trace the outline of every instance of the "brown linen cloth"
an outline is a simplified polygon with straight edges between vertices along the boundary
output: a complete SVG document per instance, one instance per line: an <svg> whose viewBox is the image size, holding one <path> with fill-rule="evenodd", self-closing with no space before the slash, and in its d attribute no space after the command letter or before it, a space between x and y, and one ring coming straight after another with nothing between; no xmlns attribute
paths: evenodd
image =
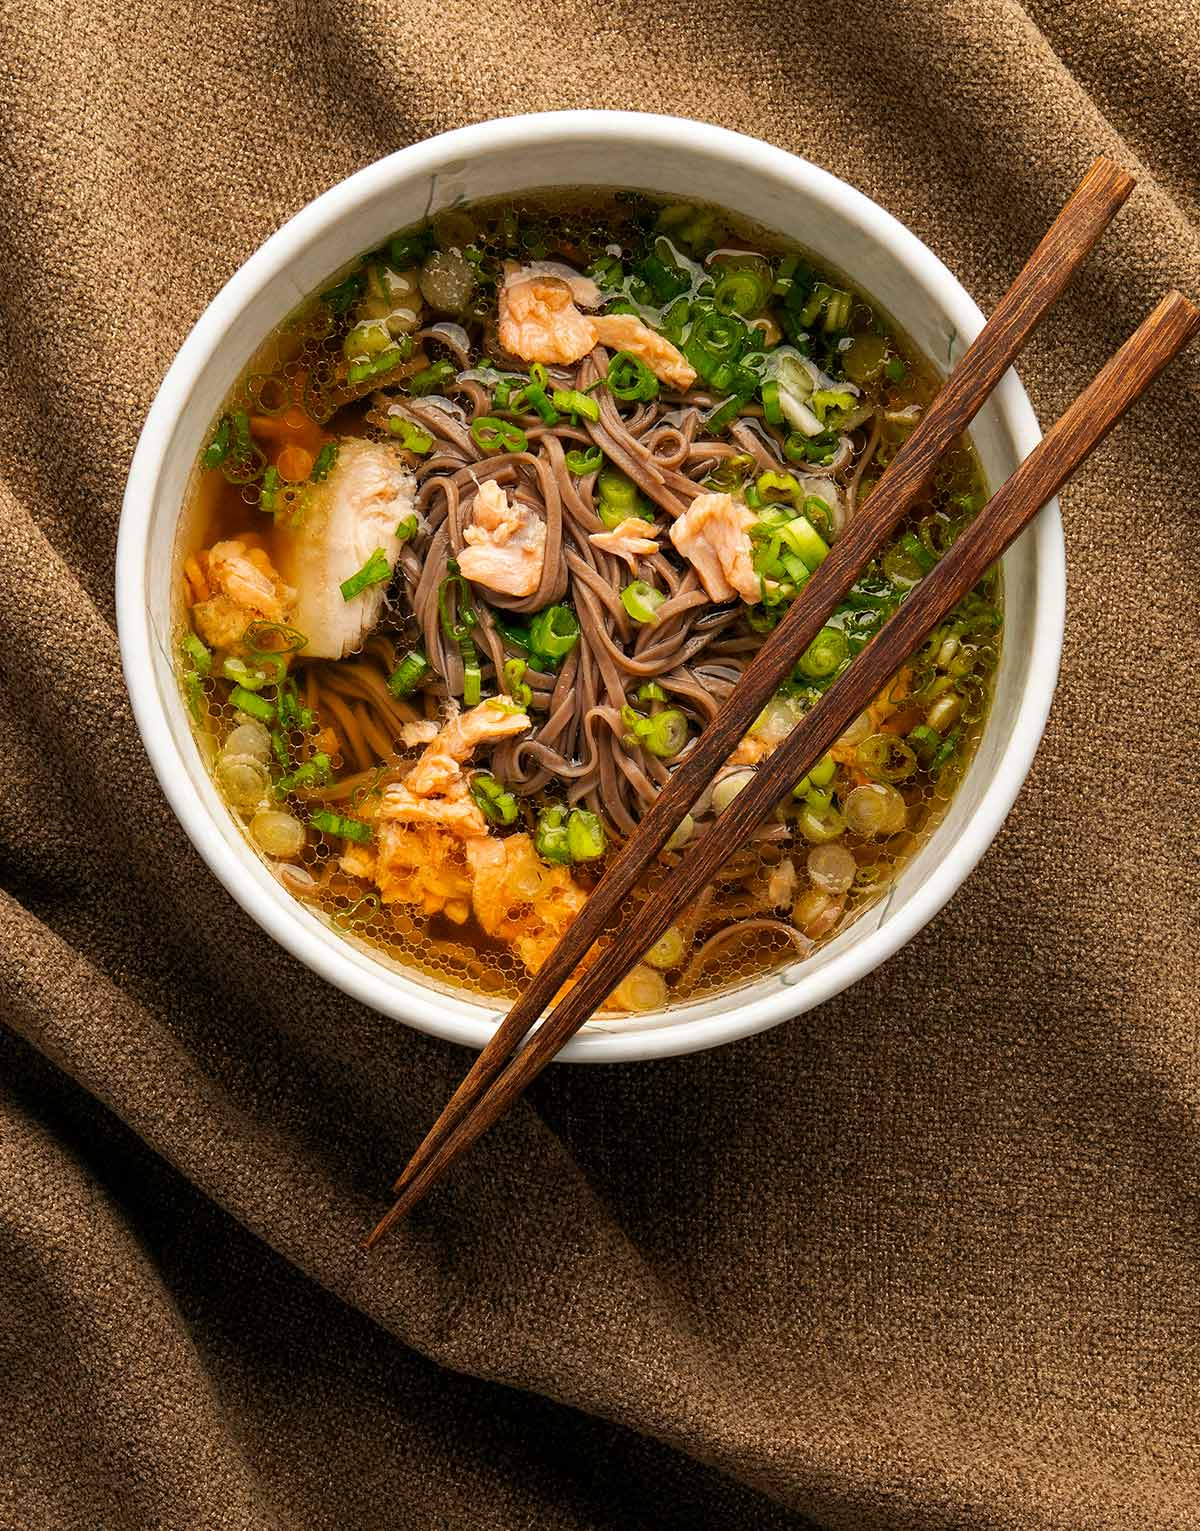
<svg viewBox="0 0 1200 1531"><path fill-rule="evenodd" d="M125 468L156 384L203 305L260 241L313 195L389 149L487 115L588 105L679 111L773 139L858 184L928 241L987 308L1098 150L1138 173L1137 195L1021 365L1042 419L1054 417L1169 283L1200 288L1200 10L1194 0L931 3L554 5L545 0L139 6L35 3L3 9L0 462L0 981L7 1032L0 1033L0 1527L5 1531L317 1531L321 1528L1172 1528L1200 1526L1197 1002L1200 361L1177 365L1064 498L1072 583L1064 671L1045 743L1012 817L964 891L903 953L852 991L787 1027L712 1054L638 1066L554 1069L413 1220L370 1259L356 1248L391 1180L470 1058L350 1004L276 949L208 875L163 802L130 719L113 630L112 562Z"/></svg>

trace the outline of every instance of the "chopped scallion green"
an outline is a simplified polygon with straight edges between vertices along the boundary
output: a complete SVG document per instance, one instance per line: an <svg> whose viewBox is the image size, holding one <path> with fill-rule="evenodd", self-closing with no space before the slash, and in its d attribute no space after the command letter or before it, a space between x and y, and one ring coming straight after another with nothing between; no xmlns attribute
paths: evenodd
<svg viewBox="0 0 1200 1531"><path fill-rule="evenodd" d="M666 600L665 593L653 587L641 579L633 581L622 590L621 597L622 604L630 617L635 621L642 624L652 624L657 622L657 610Z"/></svg>
<svg viewBox="0 0 1200 1531"><path fill-rule="evenodd" d="M191 659L195 672L204 677L208 676L212 669L212 655L210 651L196 634L189 631L183 637L181 646L186 656Z"/></svg>
<svg viewBox="0 0 1200 1531"><path fill-rule="evenodd" d="M418 455L426 455L433 449L434 441L433 434L402 415L391 414L387 421L389 434L399 439L401 447Z"/></svg>
<svg viewBox="0 0 1200 1531"><path fill-rule="evenodd" d="M272 723L276 717L276 708L274 704L241 685L234 685L230 693L230 701L236 709L263 723Z"/></svg>
<svg viewBox="0 0 1200 1531"><path fill-rule="evenodd" d="M579 622L574 612L564 605L556 604L545 608L534 617L530 626L530 650L532 656L542 656L555 663L561 661L578 644L580 633Z"/></svg>
<svg viewBox="0 0 1200 1531"><path fill-rule="evenodd" d="M319 809L309 816L309 825L322 833L341 838L360 844L369 843L373 835L371 827L364 822L341 815L327 809Z"/></svg>
<svg viewBox="0 0 1200 1531"><path fill-rule="evenodd" d="M528 444L526 433L514 424L496 417L480 416L473 421L470 428L472 438L482 451L491 454L510 452L525 452Z"/></svg>
<svg viewBox="0 0 1200 1531"><path fill-rule="evenodd" d="M490 773L478 772L471 777L469 788L470 794L486 818L492 823L506 825L514 823L518 816L518 805L515 795L507 789Z"/></svg>
<svg viewBox="0 0 1200 1531"><path fill-rule="evenodd" d="M599 470L604 462L603 454L598 447L586 450L572 449L565 454L565 461L569 472L576 476L582 476Z"/></svg>
<svg viewBox="0 0 1200 1531"><path fill-rule="evenodd" d="M340 589L344 602L352 600L366 589L380 583L386 582L391 576L391 567L384 548L376 548L361 569L340 584Z"/></svg>
<svg viewBox="0 0 1200 1531"><path fill-rule="evenodd" d="M415 649L404 656L388 678L387 685L392 695L401 698L411 695L430 673L431 667L427 658L422 651Z"/></svg>

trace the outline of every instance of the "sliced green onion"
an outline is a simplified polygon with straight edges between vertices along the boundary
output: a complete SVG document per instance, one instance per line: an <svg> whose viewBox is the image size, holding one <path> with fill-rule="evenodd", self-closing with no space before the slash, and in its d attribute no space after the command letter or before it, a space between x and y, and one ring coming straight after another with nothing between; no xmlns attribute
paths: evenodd
<svg viewBox="0 0 1200 1531"><path fill-rule="evenodd" d="M892 783L906 779L915 771L917 764L916 753L908 743L896 735L880 732L869 736L858 744L855 754L856 764L872 779L879 782Z"/></svg>
<svg viewBox="0 0 1200 1531"><path fill-rule="evenodd" d="M370 826L364 822L341 815L326 809L319 809L310 815L308 822L310 826L320 832L361 844L369 843L372 838L373 832Z"/></svg>
<svg viewBox="0 0 1200 1531"><path fill-rule="evenodd" d="M297 719L299 710L298 691L295 681L288 679L278 687L276 706L278 722L281 729L288 731Z"/></svg>
<svg viewBox="0 0 1200 1531"><path fill-rule="evenodd" d="M653 512L640 500L628 509L616 506L602 499L596 508L596 512L606 529L613 530L629 519L639 519L649 522L653 520Z"/></svg>
<svg viewBox="0 0 1200 1531"><path fill-rule="evenodd" d="M500 378L494 387L493 398L494 407L501 409L508 409L512 390L519 386L524 386L527 381L524 377L518 374L509 374Z"/></svg>
<svg viewBox="0 0 1200 1531"><path fill-rule="evenodd" d="M360 297L363 288L364 278L362 271L356 271L334 287L320 294L321 300L331 308L335 314L343 314Z"/></svg>
<svg viewBox="0 0 1200 1531"><path fill-rule="evenodd" d="M430 673L431 667L425 654L421 650L415 649L404 656L388 678L387 685L389 692L397 698L407 697L413 693Z"/></svg>
<svg viewBox="0 0 1200 1531"><path fill-rule="evenodd" d="M571 811L568 818L566 831L568 852L571 860L576 862L600 859L606 852L606 836L601 822L596 814L587 810L576 808Z"/></svg>
<svg viewBox="0 0 1200 1531"><path fill-rule="evenodd" d="M745 617L747 624L754 633L764 634L770 632L777 626L780 619L780 614L770 607L755 605L746 608Z"/></svg>
<svg viewBox="0 0 1200 1531"><path fill-rule="evenodd" d="M477 705L482 699L482 674L474 642L468 637L459 641L460 654L463 661L463 702L469 707Z"/></svg>
<svg viewBox="0 0 1200 1531"><path fill-rule="evenodd" d="M506 688L513 699L523 707L528 707L532 700L532 688L523 680L527 667L526 660L511 658L504 662L503 672Z"/></svg>
<svg viewBox="0 0 1200 1531"><path fill-rule="evenodd" d="M848 657L848 646L844 633L839 629L827 626L821 629L804 652L795 668L807 679L824 679L833 675Z"/></svg>
<svg viewBox="0 0 1200 1531"><path fill-rule="evenodd" d="M563 659L578 643L580 635L580 625L574 612L564 605L553 605L544 609L533 618L530 627L530 649L532 653L556 661Z"/></svg>
<svg viewBox="0 0 1200 1531"><path fill-rule="evenodd" d="M959 729L954 728L939 748L934 756L929 769L931 773L938 773L954 754L957 748L961 734Z"/></svg>
<svg viewBox="0 0 1200 1531"><path fill-rule="evenodd" d="M831 431L809 438L798 432L793 432L788 435L784 444L784 454L790 461L799 463L808 462L825 467L833 462L839 447L838 436Z"/></svg>
<svg viewBox="0 0 1200 1531"><path fill-rule="evenodd" d="M644 961L652 967L663 971L681 966L688 945L683 934L677 926L670 926L659 939L645 954Z"/></svg>
<svg viewBox="0 0 1200 1531"><path fill-rule="evenodd" d="M314 461L310 475L310 479L315 482L321 482L325 480L336 464L339 450L339 442L327 442L320 449Z"/></svg>
<svg viewBox="0 0 1200 1531"><path fill-rule="evenodd" d="M899 539L899 547L923 572L927 573L935 566L937 559L925 546L916 535L911 532L907 532Z"/></svg>
<svg viewBox="0 0 1200 1531"><path fill-rule="evenodd" d="M259 667L253 668L237 656L229 656L224 659L222 666L222 676L236 685L248 691L257 692L269 684L277 684L282 680L284 667L283 659L272 656L263 656L273 665L270 670Z"/></svg>
<svg viewBox="0 0 1200 1531"><path fill-rule="evenodd" d="M356 384L391 371L411 356L413 345L411 337L404 336L378 356L353 361L348 365L346 377L349 384ZM409 381L410 391L417 379L424 377L426 373L419 373ZM441 381L448 380L444 374ZM454 375L452 366L449 375Z"/></svg>
<svg viewBox="0 0 1200 1531"><path fill-rule="evenodd" d="M224 416L220 421L208 445L202 455L202 466L207 469L217 468L222 464L229 450L231 431L231 423L228 416Z"/></svg>
<svg viewBox="0 0 1200 1531"><path fill-rule="evenodd" d="M391 575L391 568L384 548L376 548L361 569L340 584L340 590L344 601L350 601L367 588L387 581Z"/></svg>
<svg viewBox="0 0 1200 1531"><path fill-rule="evenodd" d="M702 417L701 424L702 429L714 433L722 432L737 418L752 396L752 392L734 394Z"/></svg>
<svg viewBox="0 0 1200 1531"><path fill-rule="evenodd" d="M396 539L402 543L410 541L417 533L419 526L417 515L413 514L401 520L397 525L394 532Z"/></svg>
<svg viewBox="0 0 1200 1531"><path fill-rule="evenodd" d="M440 391L457 374L453 364L447 360L440 360L407 379L405 386L411 397L423 397Z"/></svg>
<svg viewBox="0 0 1200 1531"><path fill-rule="evenodd" d="M718 278L713 293L713 304L719 314L726 315L736 314L745 316L757 313L765 306L769 294L770 278L755 267L746 266L729 269Z"/></svg>
<svg viewBox="0 0 1200 1531"><path fill-rule="evenodd" d="M418 455L425 455L432 450L435 441L432 433L422 428L412 421L400 415L389 415L388 420L388 430L391 435L398 438L404 448Z"/></svg>
<svg viewBox="0 0 1200 1531"><path fill-rule="evenodd" d="M604 456L600 449L592 447L586 451L572 449L565 454L565 462L569 472L576 476L581 476L597 471L603 466Z"/></svg>
<svg viewBox="0 0 1200 1531"><path fill-rule="evenodd" d="M657 682L651 681L640 686L637 693L638 699L642 701L656 701L663 702L667 701L667 695L662 686Z"/></svg>
<svg viewBox="0 0 1200 1531"><path fill-rule="evenodd" d="M316 754L307 762L300 765L290 774L280 777L276 784L276 791L281 795L285 795L299 788L307 788L320 787L328 784L332 776L331 760L328 754L322 752Z"/></svg>
<svg viewBox="0 0 1200 1531"><path fill-rule="evenodd" d="M526 407L531 408L536 412L545 424L552 425L558 423L559 415L547 393L548 375L546 369L541 363L534 363L530 370L530 382L511 401L509 407L516 412Z"/></svg>
<svg viewBox="0 0 1200 1531"><path fill-rule="evenodd" d="M388 242L387 249L388 261L395 268L399 270L422 263L433 247L434 237L431 229L425 229L414 233L395 236Z"/></svg>
<svg viewBox="0 0 1200 1531"><path fill-rule="evenodd" d="M606 380L609 391L618 399L625 402L648 401L657 397L659 392L658 378L642 360L629 351L617 351L610 360Z"/></svg>
<svg viewBox="0 0 1200 1531"><path fill-rule="evenodd" d="M901 382L907 374L907 368L903 359L898 356L892 356L884 363L884 373L891 382Z"/></svg>
<svg viewBox="0 0 1200 1531"><path fill-rule="evenodd" d="M756 481L756 487L764 500L783 499L789 500L799 508L802 491L799 483L793 474L768 471L760 475Z"/></svg>
<svg viewBox="0 0 1200 1531"><path fill-rule="evenodd" d="M181 646L186 656L192 660L194 671L202 677L208 676L212 669L212 655L210 651L196 634L189 631L183 637Z"/></svg>
<svg viewBox="0 0 1200 1531"><path fill-rule="evenodd" d="M779 403L779 385L777 380L769 379L762 384L761 390L764 418L769 425L778 426L785 424L785 418Z"/></svg>
<svg viewBox="0 0 1200 1531"><path fill-rule="evenodd" d="M923 765L928 767L931 763L942 743L942 735L935 729L924 722L914 726L907 736L908 741Z"/></svg>
<svg viewBox="0 0 1200 1531"><path fill-rule="evenodd" d="M652 624L657 622L657 610L666 600L665 593L656 589L643 580L634 580L621 591L621 600L625 610L634 621L643 624Z"/></svg>
<svg viewBox="0 0 1200 1531"><path fill-rule="evenodd" d="M599 421L600 409L595 400L579 390L559 390L553 391L551 397L552 403L555 409L566 415L579 416L593 422Z"/></svg>
<svg viewBox="0 0 1200 1531"><path fill-rule="evenodd" d="M710 311L701 315L692 326L685 348L688 358L706 381L711 381L714 373L721 365L735 362L750 343L751 337L745 325L736 316Z"/></svg>
<svg viewBox="0 0 1200 1531"><path fill-rule="evenodd" d="M851 412L857 405L857 396L845 389L821 389L813 392L807 402L824 428L832 429L842 416Z"/></svg>
<svg viewBox="0 0 1200 1531"><path fill-rule="evenodd" d="M779 535L784 543L801 559L810 571L814 571L829 554L829 546L804 515L789 521L779 529Z"/></svg>
<svg viewBox="0 0 1200 1531"><path fill-rule="evenodd" d="M443 633L450 640L459 643L468 638L471 630L479 623L469 584L461 574L456 560L449 560L447 566L449 573L440 583L438 595L439 618ZM450 617L449 603L451 595L456 596L456 617Z"/></svg>
<svg viewBox="0 0 1200 1531"><path fill-rule="evenodd" d="M535 837L535 848L543 859L554 864L567 865L572 861L566 824L567 818L567 809L561 805L553 805L543 809L539 817Z"/></svg>
<svg viewBox="0 0 1200 1531"><path fill-rule="evenodd" d="M278 508L278 494L281 484L280 476L276 467L270 464L264 471L259 490L259 508L263 513L274 515Z"/></svg>
<svg viewBox="0 0 1200 1531"><path fill-rule="evenodd" d="M531 639L529 627L511 621L500 613L495 613L493 619L496 627L510 643L528 653L531 645Z"/></svg>
<svg viewBox="0 0 1200 1531"><path fill-rule="evenodd" d="M620 259L615 256L607 254L596 259L587 269L586 274L593 279L602 291L610 291L620 286L624 278L624 274Z"/></svg>
<svg viewBox="0 0 1200 1531"><path fill-rule="evenodd" d="M668 708L640 721L635 727L635 736L642 745L658 758L671 758L679 753L688 741L688 725L686 716L679 708Z"/></svg>
<svg viewBox="0 0 1200 1531"><path fill-rule="evenodd" d="M469 788L472 797L484 815L492 824L511 825L518 815L518 805L515 795L507 789L491 774L480 772L472 776Z"/></svg>
<svg viewBox="0 0 1200 1531"><path fill-rule="evenodd" d="M816 765L810 770L808 778L813 788L823 789L829 787L833 780L837 769L837 764L830 753L826 753Z"/></svg>
<svg viewBox="0 0 1200 1531"><path fill-rule="evenodd" d="M305 647L308 641L305 635L294 628L282 623L257 620L247 625L242 640L253 657L275 656L297 652Z"/></svg>
<svg viewBox="0 0 1200 1531"><path fill-rule="evenodd" d="M234 707L261 722L270 723L276 719L276 709L275 705L239 684L235 684L230 694L230 700Z"/></svg>
<svg viewBox="0 0 1200 1531"><path fill-rule="evenodd" d="M267 466L265 456L251 437L248 413L244 410L235 410L231 416L232 446L221 461L221 471L229 482L240 485L252 483L262 476Z"/></svg>
<svg viewBox="0 0 1200 1531"><path fill-rule="evenodd" d="M601 497L617 508L625 510L631 514L638 498L637 486L624 474L612 467L606 467L599 476L596 487Z"/></svg>
<svg viewBox="0 0 1200 1531"><path fill-rule="evenodd" d="M496 417L480 416L473 421L470 428L471 437L480 449L490 454L505 452L525 452L528 444L526 433L514 424Z"/></svg>
<svg viewBox="0 0 1200 1531"><path fill-rule="evenodd" d="M827 333L845 329L848 323L852 299L849 292L834 288L824 282L818 282L814 287L810 296L799 314L800 324L810 327L824 313L823 328Z"/></svg>

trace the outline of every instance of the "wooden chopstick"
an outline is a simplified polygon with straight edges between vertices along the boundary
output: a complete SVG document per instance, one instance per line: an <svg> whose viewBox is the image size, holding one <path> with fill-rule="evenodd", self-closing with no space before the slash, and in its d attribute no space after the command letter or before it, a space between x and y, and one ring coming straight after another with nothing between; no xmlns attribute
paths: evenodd
<svg viewBox="0 0 1200 1531"><path fill-rule="evenodd" d="M848 669L777 749L760 764L751 780L722 814L718 830L704 834L630 924L578 979L529 1042L404 1183L399 1199L370 1236L368 1247L419 1201L442 1172L504 1113L565 1043L786 794L832 744L932 630L955 607L1179 351L1200 331L1200 309L1172 290L1109 361Z"/></svg>
<svg viewBox="0 0 1200 1531"><path fill-rule="evenodd" d="M777 628L767 639L718 714L680 765L590 896L579 916L497 1029L396 1184L402 1190L481 1097L656 856L861 571L926 486L945 448L968 424L1129 195L1135 182L1115 163L1102 157L1095 161L881 479L863 509L838 540Z"/></svg>

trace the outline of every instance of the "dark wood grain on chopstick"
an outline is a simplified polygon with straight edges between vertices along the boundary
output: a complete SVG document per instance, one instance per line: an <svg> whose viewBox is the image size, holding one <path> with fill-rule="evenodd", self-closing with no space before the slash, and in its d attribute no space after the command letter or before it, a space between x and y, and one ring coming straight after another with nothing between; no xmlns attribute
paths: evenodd
<svg viewBox="0 0 1200 1531"><path fill-rule="evenodd" d="M864 506L840 537L773 633L769 635L716 716L672 775L628 842L615 856L575 922L507 1014L396 1183L399 1190L487 1088L619 908L839 602L891 532L924 491L945 449L967 426L1131 192L1134 180L1111 160L1096 160L881 478Z"/></svg>
<svg viewBox="0 0 1200 1531"><path fill-rule="evenodd" d="M406 1182L399 1199L371 1236L372 1243L420 1200L435 1180L505 1112L632 967L750 835L795 782L808 771L940 621L946 617L1200 327L1200 311L1178 292L1170 293L1101 371L848 669L768 758L721 816L718 826L702 836L655 894L566 994L531 1040Z"/></svg>

